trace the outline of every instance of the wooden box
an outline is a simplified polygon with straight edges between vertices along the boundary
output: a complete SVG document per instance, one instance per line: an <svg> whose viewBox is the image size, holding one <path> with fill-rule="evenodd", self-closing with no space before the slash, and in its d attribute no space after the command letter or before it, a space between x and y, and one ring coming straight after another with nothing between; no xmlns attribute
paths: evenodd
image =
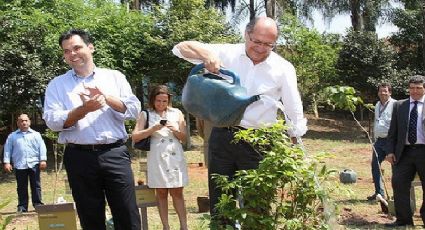
<svg viewBox="0 0 425 230"><path fill-rule="evenodd" d="M139 185L135 187L136 191L136 198L137 204L139 208L157 206L156 196L155 193L155 189L149 188L148 186L144 185Z"/></svg>
<svg viewBox="0 0 425 230"><path fill-rule="evenodd" d="M40 230L60 229L73 230L77 230L76 219L76 215L74 203L61 203L63 204L41 205L35 207L36 211L38 214L39 226Z"/></svg>

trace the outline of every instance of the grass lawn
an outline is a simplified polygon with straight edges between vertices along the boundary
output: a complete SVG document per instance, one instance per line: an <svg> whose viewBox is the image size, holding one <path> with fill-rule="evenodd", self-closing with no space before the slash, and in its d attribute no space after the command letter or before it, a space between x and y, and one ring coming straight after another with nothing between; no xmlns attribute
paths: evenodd
<svg viewBox="0 0 425 230"><path fill-rule="evenodd" d="M378 202L368 202L365 198L373 193L373 185L370 172L371 148L364 134L356 127L355 123L351 121L327 119L309 119L309 131L303 140L308 154L315 154L321 152L329 152L333 156L323 162L330 168L336 169L338 172L344 169L353 169L357 174L357 183L346 185L339 183L339 174L332 178L332 186L337 185L338 189L332 196L333 203L336 207L334 215L336 222L331 229L384 229L383 224L393 221L394 219L382 213ZM209 221L207 213L199 213L196 198L208 195L207 184L207 169L198 165L204 160L200 151L202 143L199 137L192 137L193 145L192 151L185 151L189 169L190 183L184 190L185 197L188 214L189 229L207 229ZM17 199L15 178L13 174L0 173L0 203L10 200L9 204L0 210L2 217L13 216L12 222L5 229L38 229L37 216L31 206L28 214L16 214ZM68 201L72 201L72 197L66 193L64 180L65 172L61 172L56 180L56 175L53 170L53 162L50 162L48 172L42 172L42 187L44 203L51 204L59 196L63 196ZM148 217L149 229L163 229L155 206L148 209ZM133 169L135 173L135 181L146 178L144 173L139 170L139 161L145 161L144 155L137 153L133 161ZM169 203L169 216L172 229L179 229L179 223L170 198ZM391 170L389 163L384 163L383 166L387 188L390 195L393 195L390 182ZM415 217L415 225L422 225L418 212L421 201L422 193L421 189L416 187L417 206Z"/></svg>

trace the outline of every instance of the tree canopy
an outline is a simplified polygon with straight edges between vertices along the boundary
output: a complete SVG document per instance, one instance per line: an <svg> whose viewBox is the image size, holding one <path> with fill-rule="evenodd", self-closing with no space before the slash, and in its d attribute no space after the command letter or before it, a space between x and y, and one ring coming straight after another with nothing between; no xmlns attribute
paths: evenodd
<svg viewBox="0 0 425 230"><path fill-rule="evenodd" d="M31 109L40 109L41 101L48 82L54 77L65 72L68 67L64 62L58 40L60 34L72 28L86 29L93 37L95 48L94 58L97 66L117 69L123 72L136 90L144 77L148 76L161 83L170 81L177 82L181 89L188 65L184 69L182 61L172 55L171 49L177 42L190 39L211 42L234 41L240 39L225 21L224 16L214 9L204 9L202 0L183 0L173 1L171 5L161 5L154 8L151 12L137 11L130 11L124 6L111 0L53 0L23 1L7 1L0 5L0 54L0 75L5 77L0 78L1 91L0 98L3 102L0 106L0 110L4 113L17 113Z"/></svg>

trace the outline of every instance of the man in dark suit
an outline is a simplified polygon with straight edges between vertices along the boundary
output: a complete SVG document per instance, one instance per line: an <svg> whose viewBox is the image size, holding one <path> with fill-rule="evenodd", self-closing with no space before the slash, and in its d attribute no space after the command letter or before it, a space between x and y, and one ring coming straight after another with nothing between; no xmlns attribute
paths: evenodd
<svg viewBox="0 0 425 230"><path fill-rule="evenodd" d="M410 78L409 83L409 90L410 98L398 101L394 104L391 123L388 135L388 153L385 159L393 165L392 185L394 194L394 199L396 214L396 221L387 225L391 227L413 225L412 212L410 204L410 190L411 184L417 172L422 183L425 185L425 122L424 98L425 92L424 84L425 78L419 74ZM420 211L422 219L425 224L425 206L423 201Z"/></svg>

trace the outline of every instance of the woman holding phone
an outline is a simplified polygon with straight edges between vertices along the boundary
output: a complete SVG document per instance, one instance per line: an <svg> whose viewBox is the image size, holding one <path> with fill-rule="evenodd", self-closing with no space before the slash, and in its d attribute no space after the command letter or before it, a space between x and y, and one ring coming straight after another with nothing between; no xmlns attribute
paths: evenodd
<svg viewBox="0 0 425 230"><path fill-rule="evenodd" d="M150 150L147 154L147 185L151 188L155 188L160 216L164 230L169 230L168 215L168 193L172 198L174 207L178 216L180 223L180 229L187 230L187 220L183 192L183 187L188 184L188 177L186 161L184 155L182 143L186 141L186 125L183 114L179 109L171 107L171 96L166 85L158 85L151 90L149 94L148 110L149 114L149 121L146 121L146 113L142 112L139 116L135 128L132 133L133 142L137 142L142 139L151 136L151 143ZM145 122L149 122L149 127L144 130Z"/></svg>

